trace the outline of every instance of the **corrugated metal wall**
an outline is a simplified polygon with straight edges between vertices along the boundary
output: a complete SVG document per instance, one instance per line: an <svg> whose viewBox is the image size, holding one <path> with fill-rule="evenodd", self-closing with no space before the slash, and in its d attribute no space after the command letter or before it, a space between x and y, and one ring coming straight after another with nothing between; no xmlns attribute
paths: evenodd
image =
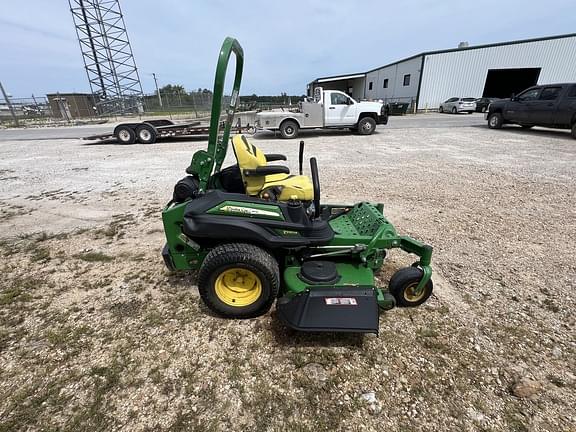
<svg viewBox="0 0 576 432"><path fill-rule="evenodd" d="M481 97L483 92L487 74L489 69L522 68L541 68L538 84L546 84L558 82L576 82L576 37L555 39L444 53L426 55L418 105L418 109L433 109L438 107L441 102L451 97L459 96L466 97Z"/></svg>
<svg viewBox="0 0 576 432"><path fill-rule="evenodd" d="M388 101L409 101L416 98L420 73L422 57L419 56L412 59L389 66L372 71L367 74L365 82L365 94L367 99L382 99ZM404 75L410 75L410 85L404 86ZM384 89L383 85L385 79L388 79L388 87ZM369 88L372 81L372 89Z"/></svg>

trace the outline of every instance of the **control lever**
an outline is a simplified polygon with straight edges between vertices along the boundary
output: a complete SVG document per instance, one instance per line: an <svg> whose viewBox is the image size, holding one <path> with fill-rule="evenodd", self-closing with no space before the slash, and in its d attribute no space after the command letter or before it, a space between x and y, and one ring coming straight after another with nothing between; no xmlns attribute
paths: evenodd
<svg viewBox="0 0 576 432"><path fill-rule="evenodd" d="M304 142L305 141L301 140L299 146L299 175L303 175L303 165L304 147Z"/></svg>

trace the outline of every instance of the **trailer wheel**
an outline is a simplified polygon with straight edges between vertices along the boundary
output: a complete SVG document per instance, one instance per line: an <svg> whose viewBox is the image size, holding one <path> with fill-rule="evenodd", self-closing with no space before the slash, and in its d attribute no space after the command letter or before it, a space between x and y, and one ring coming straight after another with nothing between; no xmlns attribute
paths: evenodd
<svg viewBox="0 0 576 432"><path fill-rule="evenodd" d="M115 129L114 134L118 142L122 144L134 144L136 140L136 135L133 129L127 126L120 125Z"/></svg>
<svg viewBox="0 0 576 432"><path fill-rule="evenodd" d="M375 120L371 117L364 117L359 120L358 125L358 132L362 135L368 135L372 134L375 130L376 126L376 124Z"/></svg>
<svg viewBox="0 0 576 432"><path fill-rule="evenodd" d="M280 126L280 133L282 137L282 138L289 139L297 137L298 135L299 126L298 125L295 121L291 120L285 120Z"/></svg>
<svg viewBox="0 0 576 432"><path fill-rule="evenodd" d="M200 296L207 307L218 315L229 318L252 318L263 314L267 312L278 295L280 280L278 264L274 257L263 249L254 245L241 243L230 243L215 247L206 256L198 274L198 285Z"/></svg>
<svg viewBox="0 0 576 432"><path fill-rule="evenodd" d="M155 142L157 137L157 133L154 127L150 125L146 124L140 124L136 129L136 136L139 142L143 144L151 144Z"/></svg>
<svg viewBox="0 0 576 432"><path fill-rule="evenodd" d="M391 277L389 284L389 289L391 293L395 298L398 306L407 307L412 307L417 306L425 302L430 296L433 290L433 281L430 279L419 293L415 289L421 280L423 273L421 269L413 267L407 267L399 270Z"/></svg>

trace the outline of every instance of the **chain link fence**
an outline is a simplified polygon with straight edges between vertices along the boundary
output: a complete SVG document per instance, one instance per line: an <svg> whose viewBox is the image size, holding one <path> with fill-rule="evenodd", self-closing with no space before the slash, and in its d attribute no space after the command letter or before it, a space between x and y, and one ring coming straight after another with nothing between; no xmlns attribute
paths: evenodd
<svg viewBox="0 0 576 432"><path fill-rule="evenodd" d="M98 122L111 120L116 121L127 118L143 119L149 117L160 117L172 119L209 119L212 103L212 92L205 90L204 91L175 93L171 92L157 92L146 94L141 98L127 98L122 100L108 101L103 101L90 94L80 93L61 93L49 94L44 97L17 98L9 97L8 102L0 96L0 125L11 126L62 124L76 124L94 121ZM245 98L241 97L237 111L255 111L275 109L289 109L295 107L299 99L294 97L288 98L280 102L262 102L254 95ZM229 102L229 96L223 96L223 106Z"/></svg>

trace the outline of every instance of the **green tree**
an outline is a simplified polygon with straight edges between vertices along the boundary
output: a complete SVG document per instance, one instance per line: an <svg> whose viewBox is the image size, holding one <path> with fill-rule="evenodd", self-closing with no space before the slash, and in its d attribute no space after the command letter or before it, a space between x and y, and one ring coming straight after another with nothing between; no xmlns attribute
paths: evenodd
<svg viewBox="0 0 576 432"><path fill-rule="evenodd" d="M164 86L160 89L161 94L165 94L180 95L186 94L186 90L185 90L184 86L178 84L172 85L173 84L169 84Z"/></svg>

